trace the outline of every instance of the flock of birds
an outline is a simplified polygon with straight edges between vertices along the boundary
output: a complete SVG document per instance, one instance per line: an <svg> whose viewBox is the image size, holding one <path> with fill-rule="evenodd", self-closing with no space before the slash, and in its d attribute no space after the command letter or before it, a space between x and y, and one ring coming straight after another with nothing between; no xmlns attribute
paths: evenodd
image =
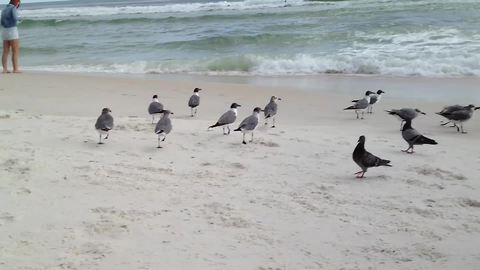
<svg viewBox="0 0 480 270"><path fill-rule="evenodd" d="M409 147L402 151L410 154L414 154L414 146L428 144L434 145L438 143L434 140L426 137L412 127L412 121L421 114L425 115L425 113L418 109L407 108L397 109L387 110L386 112L397 117L401 120L400 131L401 129L403 139L407 142ZM255 107L252 114L244 119L234 131L239 131L243 133L243 138L242 143L247 144L245 138L247 134L251 134L251 143L253 140L253 133L259 123L261 111L264 113L265 125L268 125L268 119L272 120L272 128L275 128L275 119L278 109L277 101L282 99L272 95L268 104L262 109L259 107ZM161 148L161 142L165 141L167 136L172 130L172 123L170 117L173 112L164 108L163 104L158 100L158 96L154 95L151 102L148 107L148 112L152 118L152 124L154 124L156 115L160 115L160 118L156 124L154 132L158 137L158 144L157 148ZM365 146L366 136L360 136L356 147L352 156L354 161L362 170L354 174L359 178L363 178L368 169L372 167L387 166L391 166L389 160L382 159L366 151ZM437 113L449 120L441 125L445 125L452 123L452 127L456 127L458 132L465 133L463 124L471 118L474 111L480 108L473 105L464 106L456 105L446 107L441 111ZM345 110L351 110L355 111L357 119L364 119L364 113L372 114L374 105L381 101L384 91L379 90L375 93L370 91L366 91L365 96L361 99L351 101L355 104L344 109ZM109 108L103 108L102 112L95 123L95 127L99 134L99 144L103 144L102 140L108 139L109 131L113 129L114 125L114 121ZM231 131L230 125L234 124L238 116L237 108L242 106L236 103L232 103L229 110L220 116L216 123L208 127L208 129L222 127L224 135L229 135ZM195 88L192 95L187 102L191 110L191 117L195 117L200 103L200 88Z"/></svg>
<svg viewBox="0 0 480 270"><path fill-rule="evenodd" d="M268 121L272 119L272 128L275 128L275 119L278 108L276 101L282 99L272 95L268 104L262 109L259 107L255 107L252 114L244 119L234 131L239 131L243 133L243 144L247 144L245 138L247 134L251 134L251 138L250 142L252 142L254 137L253 133L259 123L261 111L264 115L265 125L268 125ZM158 144L157 148L161 148L161 142L165 141L167 136L172 130L172 123L170 117L173 112L164 108L164 105L158 100L158 95L154 95L151 102L148 107L148 112L152 118L152 124L154 124L156 115L161 115L155 127L154 131L158 138ZM99 140L98 144L103 144L102 140L108 139L109 131L113 129L114 125L114 121L109 108L103 108L101 113L96 122L95 127L99 134ZM229 110L220 116L216 123L207 128L223 127L223 135L229 135L231 131L230 125L234 124L238 116L237 108L242 106L240 104L232 103ZM188 106L191 110L191 117L195 117L200 103L200 88L195 88L192 95L188 101Z"/></svg>
<svg viewBox="0 0 480 270"><path fill-rule="evenodd" d="M439 144L434 140L424 136L418 131L412 127L412 121L421 114L426 114L418 109L406 108L399 109L387 110L386 112L397 117L401 120L400 131L401 129L403 139L408 143L409 147L402 151L410 154L414 154L414 146L427 144L434 145ZM391 167L390 160L386 160L378 157L366 151L365 146L366 136L360 136L356 147L352 155L353 160L362 170L356 173L357 178L363 178L368 169L372 167L387 166ZM458 132L465 133L463 125L466 121L470 120L473 115L474 111L480 108L473 105L464 106L458 105L444 107L442 111L435 113L449 120L441 124L444 126L452 122L452 127L456 127ZM353 100L354 104L343 110L354 110L356 114L356 119L364 119L365 112L369 113L373 113L373 106L379 102L385 92L379 89L376 93L370 91L366 91L364 98L357 100Z"/></svg>

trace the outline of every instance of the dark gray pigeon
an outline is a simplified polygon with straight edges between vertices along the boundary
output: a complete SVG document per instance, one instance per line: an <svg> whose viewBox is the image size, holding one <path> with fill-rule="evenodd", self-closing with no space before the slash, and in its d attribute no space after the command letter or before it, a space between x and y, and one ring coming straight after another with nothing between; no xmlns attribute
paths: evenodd
<svg viewBox="0 0 480 270"><path fill-rule="evenodd" d="M364 99L356 100L351 101L355 103L355 104L351 106L344 109L345 110L354 110L357 116L357 119L359 119L359 112L363 113L361 119L364 119L364 114L366 109L369 107L370 103L370 95L374 93L370 91L366 91Z"/></svg>
<svg viewBox="0 0 480 270"><path fill-rule="evenodd" d="M265 125L268 125L268 119L271 118L272 120L272 128L275 128L275 117L277 113L278 107L277 103L276 102L277 100L281 100L282 99L275 96L273 96L270 98L270 102L266 105L264 109Z"/></svg>
<svg viewBox="0 0 480 270"><path fill-rule="evenodd" d="M210 126L209 125L209 129L221 126L223 127L223 134L225 135L229 135L231 130L230 129L230 124L234 123L236 120L238 112L237 113L237 108L242 106L236 103L232 103L229 110L222 115L214 125ZM226 129L228 129L228 132L226 132Z"/></svg>
<svg viewBox="0 0 480 270"><path fill-rule="evenodd" d="M154 123L155 115L160 114L161 114L164 108L163 104L160 103L157 95L155 95L151 98L153 99L151 103L149 104L148 111L149 113L152 117L152 124Z"/></svg>
<svg viewBox="0 0 480 270"><path fill-rule="evenodd" d="M407 143L409 144L409 148L401 151L412 154L414 153L414 145L418 145L429 144L434 145L439 144L434 140L426 137L416 130L411 126L411 120L406 120L402 132L402 136Z"/></svg>
<svg viewBox="0 0 480 270"><path fill-rule="evenodd" d="M448 119L449 121L441 125L445 125L452 121L455 124L452 126L457 128L457 132L466 133L463 127L463 123L467 121L472 117L475 110L480 109L480 107L475 107L475 105L471 105L465 106L463 107L458 105L454 105L454 106L445 107L442 111L437 113L437 114L442 116Z"/></svg>
<svg viewBox="0 0 480 270"><path fill-rule="evenodd" d="M237 129L233 130L236 131L241 131L243 134L243 139L242 144L246 144L245 138L245 134L247 133L251 133L251 138L250 142L253 142L253 132L257 126L259 121L259 114L264 110L260 109L262 108L256 107L253 111L252 115L249 116L242 121Z"/></svg>
<svg viewBox="0 0 480 270"><path fill-rule="evenodd" d="M158 136L158 144L157 148L162 148L159 143L165 141L166 137L166 135L170 133L172 129L172 125L171 120L169 117L170 114L174 114L172 112L168 110L164 110L163 113L162 111L163 115L161 118L157 123L154 131ZM160 138L163 137L163 139Z"/></svg>
<svg viewBox="0 0 480 270"><path fill-rule="evenodd" d="M109 133L109 131L113 129L114 125L114 120L112 116L110 114L111 110L108 108L103 108L102 111L101 115L97 118L95 125L96 130L99 132L99 140L98 144L103 144L102 139L102 135L106 135L104 139L108 139Z"/></svg>
<svg viewBox="0 0 480 270"><path fill-rule="evenodd" d="M406 108L401 108L403 109L398 109L386 110L386 112L387 112L391 115L397 116L401 122L400 129L401 131L402 129L403 123L407 120L412 120L414 119L420 114L426 115L427 114L418 109Z"/></svg>
<svg viewBox="0 0 480 270"><path fill-rule="evenodd" d="M372 114L373 112L373 105L377 104L381 101L382 97L382 94L386 93L382 90L378 90L375 94L370 95L370 104L368 108L368 113Z"/></svg>
<svg viewBox="0 0 480 270"><path fill-rule="evenodd" d="M385 160L378 157L372 154L365 150L365 140L366 140L365 136L360 136L356 147L352 155L354 161L362 170L356 173L357 178L364 178L364 174L367 172L368 168L375 167L383 166L387 166L391 167L389 160Z"/></svg>
<svg viewBox="0 0 480 270"><path fill-rule="evenodd" d="M202 89L198 88L195 88L193 92L194 92L192 96L191 96L189 100L188 105L191 109L191 115L192 117L197 114L197 108L200 104L200 100L199 93Z"/></svg>

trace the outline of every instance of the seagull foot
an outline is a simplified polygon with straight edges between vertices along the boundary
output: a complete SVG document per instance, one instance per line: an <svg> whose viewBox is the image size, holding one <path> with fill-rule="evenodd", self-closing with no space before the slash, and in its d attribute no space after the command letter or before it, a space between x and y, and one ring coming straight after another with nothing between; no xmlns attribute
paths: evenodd
<svg viewBox="0 0 480 270"><path fill-rule="evenodd" d="M246 144L248 144L244 141L241 143Z"/></svg>
<svg viewBox="0 0 480 270"><path fill-rule="evenodd" d="M462 131L461 133L463 134L467 134L469 132Z"/></svg>
<svg viewBox="0 0 480 270"><path fill-rule="evenodd" d="M274 125L270 128L275 128L277 126Z"/></svg>
<svg viewBox="0 0 480 270"><path fill-rule="evenodd" d="M166 139L167 138L164 138L160 141L164 142Z"/></svg>
<svg viewBox="0 0 480 270"><path fill-rule="evenodd" d="M163 148L164 147L158 146L157 145L157 149Z"/></svg>
<svg viewBox="0 0 480 270"><path fill-rule="evenodd" d="M105 144L102 142L97 143L100 145Z"/></svg>

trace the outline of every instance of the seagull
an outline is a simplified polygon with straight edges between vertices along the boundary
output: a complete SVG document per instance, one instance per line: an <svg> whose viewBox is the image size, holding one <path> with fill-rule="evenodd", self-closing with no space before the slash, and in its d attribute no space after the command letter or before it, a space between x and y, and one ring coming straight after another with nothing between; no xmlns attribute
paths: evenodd
<svg viewBox="0 0 480 270"><path fill-rule="evenodd" d="M356 100L351 101L356 103L355 104L351 106L344 109L345 110L355 110L356 116L357 114L357 119L359 119L359 111L361 111L362 115L361 119L364 119L364 115L365 111L369 106L370 102L370 95L373 94L371 91L366 91L364 99Z"/></svg>
<svg viewBox="0 0 480 270"><path fill-rule="evenodd" d="M378 104L381 100L383 92L384 93L386 93L382 90L378 90L376 94L371 95L370 101L368 109L368 113L372 114L373 112L373 106L374 104Z"/></svg>
<svg viewBox="0 0 480 270"><path fill-rule="evenodd" d="M237 115L237 108L242 106L236 103L232 103L229 110L222 115L214 125L208 127L210 128L208 129L221 126L223 127L223 134L225 135L229 135L231 130L230 129L230 124L234 123L236 121ZM225 129L228 129L228 133L226 133Z"/></svg>
<svg viewBox="0 0 480 270"><path fill-rule="evenodd" d="M98 118L95 124L95 128L99 133L99 140L98 144L103 144L102 139L102 135L106 135L107 136L103 139L108 139L109 133L110 130L113 129L114 125L114 120L112 116L111 117L110 112L113 112L108 108L103 108L101 114Z"/></svg>
<svg viewBox="0 0 480 270"><path fill-rule="evenodd" d="M386 112L387 112L391 115L397 116L401 122L400 129L401 131L402 129L403 123L407 120L412 120L414 119L420 114L426 115L426 113L416 108L415 109L409 108L401 108L403 109L398 109L386 110Z"/></svg>
<svg viewBox="0 0 480 270"><path fill-rule="evenodd" d="M163 110L163 104L160 103L157 95L155 95L151 98L153 99L148 108L148 111L149 113L152 117L152 124L154 123L154 119L156 114L160 114Z"/></svg>
<svg viewBox="0 0 480 270"><path fill-rule="evenodd" d="M197 108L200 104L200 100L199 93L202 89L198 88L195 88L193 92L194 92L192 96L191 96L189 100L188 105L191 109L191 116L194 117L197 113Z"/></svg>
<svg viewBox="0 0 480 270"><path fill-rule="evenodd" d="M352 155L354 161L362 170L356 173L357 178L364 178L364 175L370 167L388 166L391 167L389 160L385 160L378 157L372 154L365 150L365 136L360 136L356 147Z"/></svg>
<svg viewBox="0 0 480 270"><path fill-rule="evenodd" d="M472 116L475 110L480 109L480 107L475 107L475 105L470 105L466 106L461 109L457 106L459 105L453 105L455 106L450 106L445 108L440 112L436 113L448 119L449 121L454 123L453 127L457 127L457 132L460 132L464 134L466 133L463 128L463 123L469 120ZM448 123L448 122L443 124L441 125L444 125ZM460 127L458 125L459 123Z"/></svg>
<svg viewBox="0 0 480 270"><path fill-rule="evenodd" d="M402 132L402 136L407 143L409 144L409 148L401 151L412 154L414 153L414 145L418 145L429 144L434 145L438 144L435 140L428 138L424 136L419 132L413 128L412 128L411 124L412 120L406 120Z"/></svg>
<svg viewBox="0 0 480 270"><path fill-rule="evenodd" d="M272 128L275 128L275 116L277 113L278 106L276 102L274 101L279 100L281 100L282 99L275 96L272 96L269 103L265 106L264 111L265 121L265 125L269 124L268 123L268 118L272 118L272 122L273 122Z"/></svg>
<svg viewBox="0 0 480 270"><path fill-rule="evenodd" d="M464 109L464 106L458 105L450 105L452 106L447 106L442 109L443 110L438 113L435 113L441 115L445 114L449 114L455 111L456 111ZM452 121L446 121L446 122L441 124L443 127ZM456 127L456 125L451 126L454 127Z"/></svg>
<svg viewBox="0 0 480 270"><path fill-rule="evenodd" d="M163 148L159 145L161 141L165 141L166 137L166 135L170 133L172 129L172 125L171 120L168 116L174 113L168 110L164 110L162 111L163 115L159 121L157 123L155 128L155 132L158 136L158 144L157 148ZM163 137L163 139L160 138Z"/></svg>
<svg viewBox="0 0 480 270"><path fill-rule="evenodd" d="M249 116L242 121L238 128L233 131L241 131L243 134L243 139L242 144L246 144L245 138L245 134L247 133L251 133L251 138L250 142L253 142L253 132L257 126L259 121L259 115L261 111L263 111L260 107L256 107L253 111L252 115Z"/></svg>

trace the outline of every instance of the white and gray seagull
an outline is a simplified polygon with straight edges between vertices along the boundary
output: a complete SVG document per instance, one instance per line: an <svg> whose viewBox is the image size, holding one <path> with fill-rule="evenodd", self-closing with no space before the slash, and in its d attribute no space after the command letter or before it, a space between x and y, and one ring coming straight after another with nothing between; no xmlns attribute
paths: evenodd
<svg viewBox="0 0 480 270"><path fill-rule="evenodd" d="M402 130L403 123L408 120L412 120L414 119L420 114L426 115L426 113L416 108L415 109L409 108L404 108L400 109L396 109L388 110L385 111L391 115L397 116L401 122L400 126L400 130Z"/></svg>
<svg viewBox="0 0 480 270"><path fill-rule="evenodd" d="M160 114L161 114L164 108L163 104L159 102L157 94L152 97L152 101L149 105L148 110L149 113L152 117L152 124L153 124L155 119L155 115Z"/></svg>
<svg viewBox="0 0 480 270"><path fill-rule="evenodd" d="M106 135L104 139L108 139L109 133L109 131L113 129L114 125L114 121L113 117L109 113L112 112L109 108L103 108L101 114L97 119L96 124L95 122L95 127L99 134L99 140L98 144L103 144L102 139L102 135Z"/></svg>
<svg viewBox="0 0 480 270"><path fill-rule="evenodd" d="M366 109L369 107L370 103L370 95L373 94L371 91L366 91L364 98L359 100L353 100L352 102L356 103L355 104L351 106L344 109L345 110L354 110L357 116L357 119L359 119L359 112L363 113L361 119L364 119L364 114Z"/></svg>
<svg viewBox="0 0 480 270"><path fill-rule="evenodd" d="M437 113L438 114L448 119L449 121L441 125L445 125L452 121L455 124L452 126L457 128L457 132L466 133L463 127L463 123L471 119L475 110L480 109L480 107L476 107L475 105L469 105L462 108L461 109L459 105L455 105L453 106L445 107L442 111Z"/></svg>
<svg viewBox="0 0 480 270"><path fill-rule="evenodd" d="M373 112L373 107L374 105L379 103L380 102L382 98L382 94L386 93L382 90L378 90L375 94L370 95L370 104L368 109L368 113L372 114Z"/></svg>
<svg viewBox="0 0 480 270"><path fill-rule="evenodd" d="M251 133L251 138L250 142L253 142L253 133L259 122L259 114L264 110L260 109L262 108L256 107L253 111L252 115L249 116L242 121L237 129L233 130L236 131L241 131L243 134L243 139L242 144L246 144L245 138L246 134L247 133Z"/></svg>
<svg viewBox="0 0 480 270"><path fill-rule="evenodd" d="M233 124L236 120L238 112L237 113L237 108L242 106L236 103L232 103L229 110L223 114L222 115L214 125L209 126L209 129L222 126L223 128L223 134L225 135L229 135L231 131L230 126L230 124ZM227 128L228 132L225 132Z"/></svg>
<svg viewBox="0 0 480 270"><path fill-rule="evenodd" d="M163 113L162 111L163 115L161 118L157 123L154 131L158 136L158 144L157 148L162 148L160 144L161 142L165 141L167 134L171 133L172 127L171 119L169 118L170 114L174 113L168 110L164 110Z"/></svg>
<svg viewBox="0 0 480 270"><path fill-rule="evenodd" d="M275 102L278 100L282 100L281 98L274 96L273 95L270 99L270 102L266 105L264 109L265 125L268 125L268 119L271 118L272 120L272 128L275 128L275 117L277 113L278 109L278 104Z"/></svg>
<svg viewBox="0 0 480 270"><path fill-rule="evenodd" d="M191 109L191 116L194 117L197 113L197 108L200 104L200 99L199 92L203 89L197 88L195 88L192 95L189 100L188 105Z"/></svg>

